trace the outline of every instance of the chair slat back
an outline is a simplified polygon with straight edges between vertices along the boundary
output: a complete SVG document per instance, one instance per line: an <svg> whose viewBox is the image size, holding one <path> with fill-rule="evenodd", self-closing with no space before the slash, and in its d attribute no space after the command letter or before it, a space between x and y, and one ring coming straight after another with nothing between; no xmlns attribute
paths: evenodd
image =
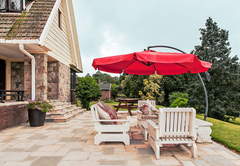
<svg viewBox="0 0 240 166"><path fill-rule="evenodd" d="M194 108L160 108L158 123L160 130L159 136L162 137L194 137L195 135L195 131L194 126L195 128L195 122L196 112Z"/></svg>
<svg viewBox="0 0 240 166"><path fill-rule="evenodd" d="M140 107L148 102L148 100L138 100L138 107ZM155 100L149 100L150 104L154 107L156 107L156 103Z"/></svg>

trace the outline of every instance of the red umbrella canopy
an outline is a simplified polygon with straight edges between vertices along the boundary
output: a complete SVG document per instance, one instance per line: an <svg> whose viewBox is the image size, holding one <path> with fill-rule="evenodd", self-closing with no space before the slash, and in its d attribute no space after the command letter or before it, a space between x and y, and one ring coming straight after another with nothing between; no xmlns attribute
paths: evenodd
<svg viewBox="0 0 240 166"><path fill-rule="evenodd" d="M206 72L212 65L208 62L202 61L198 59L196 55L192 54L177 53L157 52L153 50L146 50L148 51L137 52L121 55L99 58L94 59L92 66L96 69L107 72L121 74L123 71L128 74L141 75L150 75L155 73L155 71L160 75L174 75L188 73L186 72L193 73L199 73Z"/></svg>

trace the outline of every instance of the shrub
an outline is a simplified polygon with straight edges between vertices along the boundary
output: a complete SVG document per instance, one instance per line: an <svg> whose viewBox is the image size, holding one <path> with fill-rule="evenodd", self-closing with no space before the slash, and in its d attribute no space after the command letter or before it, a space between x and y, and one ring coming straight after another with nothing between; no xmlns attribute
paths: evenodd
<svg viewBox="0 0 240 166"><path fill-rule="evenodd" d="M89 109L89 104L91 101L95 101L99 99L102 95L101 91L100 90L99 86L95 80L91 77L78 77L78 85L75 91L77 93L77 97L81 102L82 107L85 108Z"/></svg>
<svg viewBox="0 0 240 166"><path fill-rule="evenodd" d="M187 107L188 99L184 98L178 98L169 106L172 107Z"/></svg>
<svg viewBox="0 0 240 166"><path fill-rule="evenodd" d="M170 106L176 99L181 98L188 99L188 97L189 97L187 93L175 92L173 92L173 93L169 95Z"/></svg>
<svg viewBox="0 0 240 166"><path fill-rule="evenodd" d="M118 91L117 89L112 89L111 91L111 95L112 99L115 99L117 97Z"/></svg>

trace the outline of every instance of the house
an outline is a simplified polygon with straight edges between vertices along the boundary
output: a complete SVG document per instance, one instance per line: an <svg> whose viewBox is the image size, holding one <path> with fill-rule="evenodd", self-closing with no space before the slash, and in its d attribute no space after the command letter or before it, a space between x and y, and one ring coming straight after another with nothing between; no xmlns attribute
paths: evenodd
<svg viewBox="0 0 240 166"><path fill-rule="evenodd" d="M99 84L98 84L102 93L101 101L102 100L111 100L111 84L106 83L108 82L103 82Z"/></svg>
<svg viewBox="0 0 240 166"><path fill-rule="evenodd" d="M36 97L43 97L46 99L57 100L69 102L71 99L71 89L75 89L76 73L82 73L82 65L75 21L72 2L71 0L1 0L0 3L0 82L0 90L24 90L24 99L33 99ZM10 95L5 98L10 100Z"/></svg>

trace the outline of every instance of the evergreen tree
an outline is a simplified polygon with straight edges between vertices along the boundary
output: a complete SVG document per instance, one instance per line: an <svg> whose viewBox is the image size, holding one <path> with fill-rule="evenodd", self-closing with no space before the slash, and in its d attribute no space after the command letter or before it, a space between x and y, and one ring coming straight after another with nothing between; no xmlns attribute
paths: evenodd
<svg viewBox="0 0 240 166"><path fill-rule="evenodd" d="M238 111L237 106L240 101L237 101L239 94L239 85L237 79L239 74L238 69L239 69L238 56L230 57L231 49L228 39L229 31L219 28L216 22L213 22L212 18L208 18L205 24L206 28L201 28L200 32L202 36L200 37L201 45L195 46L195 50L191 52L199 57L199 59L210 62L212 64L212 68L208 70L211 76L211 81L207 83L206 77L202 74L203 79L205 83L209 99L209 109L208 116L224 120L230 116L238 116ZM189 103L191 106L195 106L201 111L205 111L205 105L204 98L205 98L200 81L194 80L199 78L194 75L193 80L189 86L187 92L190 96Z"/></svg>

